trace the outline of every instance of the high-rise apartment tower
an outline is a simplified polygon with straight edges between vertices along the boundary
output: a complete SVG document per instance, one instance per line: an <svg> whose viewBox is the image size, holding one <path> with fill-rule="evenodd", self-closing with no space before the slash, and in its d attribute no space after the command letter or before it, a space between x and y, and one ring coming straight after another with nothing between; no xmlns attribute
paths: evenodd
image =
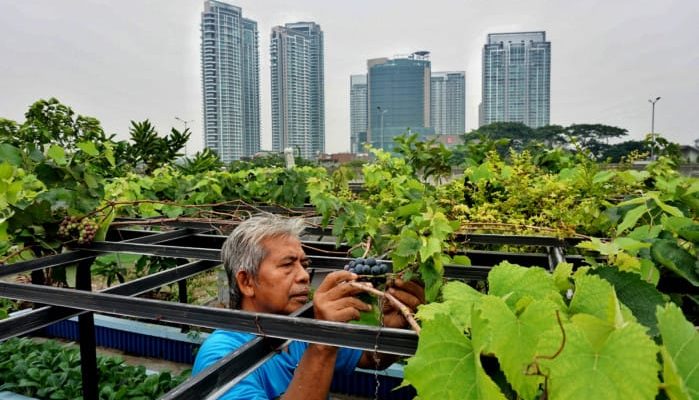
<svg viewBox="0 0 699 400"><path fill-rule="evenodd" d="M433 72L431 76L431 126L434 130L436 134L463 134L465 131L465 71L455 71L453 72Z"/></svg>
<svg viewBox="0 0 699 400"><path fill-rule="evenodd" d="M368 118L367 114L368 110L367 97L368 87L366 74L351 75L350 80L350 148L352 153L359 153L364 152L363 145L366 141Z"/></svg>
<svg viewBox="0 0 699 400"><path fill-rule="evenodd" d="M482 95L481 122L486 125L495 122L520 122L533 128L549 125L550 116L550 95L551 43L546 40L545 31L533 32L501 33L489 34L483 50Z"/></svg>
<svg viewBox="0 0 699 400"><path fill-rule="evenodd" d="M280 151L288 147L300 150L300 156L308 159L315 158L325 150L324 64L323 33L320 26L313 22L298 22L272 28L270 49L271 55L272 126L273 150Z"/></svg>
<svg viewBox="0 0 699 400"><path fill-rule="evenodd" d="M428 51L419 51L406 56L399 56L392 59L385 58L371 59L367 61L368 73L368 128L367 141L371 143L373 147L388 150L393 150L393 138L407 132L417 133L423 136L433 134L434 130L430 126L430 87L431 65Z"/></svg>
<svg viewBox="0 0 699 400"><path fill-rule="evenodd" d="M256 22L242 17L242 9L216 0L207 0L204 4L204 10L201 16L201 61L203 96L204 146L215 151L225 163L252 155L260 150L259 70L258 35Z"/></svg>

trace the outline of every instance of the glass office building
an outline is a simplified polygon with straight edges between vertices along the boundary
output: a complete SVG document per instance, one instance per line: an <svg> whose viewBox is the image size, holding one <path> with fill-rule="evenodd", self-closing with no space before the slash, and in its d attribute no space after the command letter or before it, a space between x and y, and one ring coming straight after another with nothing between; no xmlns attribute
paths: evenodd
<svg viewBox="0 0 699 400"><path fill-rule="evenodd" d="M324 64L323 33L320 26L313 22L298 22L272 28L270 49L271 57L272 123L273 150L280 151L288 147L300 151L300 155L307 159L315 158L325 150Z"/></svg>
<svg viewBox="0 0 699 400"><path fill-rule="evenodd" d="M418 133L422 136L433 135L434 131L430 126L430 87L431 65L429 58L429 52L422 51L406 56L397 57L393 59L383 58L368 60L368 127L367 140L376 148L382 148L389 151L393 149L393 138L406 132Z"/></svg>
<svg viewBox="0 0 699 400"><path fill-rule="evenodd" d="M480 121L482 125L498 122L521 122L533 128L548 125L550 120L550 77L551 43L546 40L545 31L535 32L501 33L489 34L483 50L482 103L480 110Z"/></svg>
<svg viewBox="0 0 699 400"><path fill-rule="evenodd" d="M256 22L242 17L242 10L238 7L214 0L209 0L204 3L204 10L201 16L201 59L203 96L204 146L216 152L225 163L247 156L253 155L260 150L259 72L258 35Z"/></svg>
<svg viewBox="0 0 699 400"><path fill-rule="evenodd" d="M431 113L431 126L434 130L436 134L463 134L465 131L465 71L455 71L453 72L433 72L431 78Z"/></svg>
<svg viewBox="0 0 699 400"><path fill-rule="evenodd" d="M363 146L366 141L368 116L367 115L368 107L367 100L368 87L366 73L359 75L351 75L350 80L350 151L355 154L364 152Z"/></svg>

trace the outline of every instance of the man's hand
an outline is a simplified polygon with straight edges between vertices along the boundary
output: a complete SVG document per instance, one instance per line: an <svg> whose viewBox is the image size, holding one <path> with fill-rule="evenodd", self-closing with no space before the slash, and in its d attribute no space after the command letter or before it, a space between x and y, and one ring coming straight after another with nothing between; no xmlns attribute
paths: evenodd
<svg viewBox="0 0 699 400"><path fill-rule="evenodd" d="M337 271L329 274L323 281L314 294L313 300L315 317L322 320L341 322L360 319L360 311L367 311L371 310L371 306L354 297L362 290L343 283L345 282L357 280L357 275L346 271Z"/></svg>
<svg viewBox="0 0 699 400"><path fill-rule="evenodd" d="M386 292L390 294L414 312L417 310L418 305L425 303L424 288L414 281L405 281L397 279L389 283L389 286ZM388 301L384 299L383 310L383 318L384 326L396 328L401 328L408 325L400 310Z"/></svg>

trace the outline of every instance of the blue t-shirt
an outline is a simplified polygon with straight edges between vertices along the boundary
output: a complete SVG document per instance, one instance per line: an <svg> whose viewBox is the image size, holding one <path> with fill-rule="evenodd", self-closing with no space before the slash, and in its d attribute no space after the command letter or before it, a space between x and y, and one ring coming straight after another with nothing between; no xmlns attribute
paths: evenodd
<svg viewBox="0 0 699 400"><path fill-rule="evenodd" d="M295 370L308 346L306 342L291 341L287 349L274 356L224 394L220 399L243 399L247 400L274 399L285 393L293 377ZM252 334L219 330L215 330L203 343L197 354L192 372L195 375L256 337ZM349 374L353 372L363 351L350 349L340 348L337 355L335 367L335 372Z"/></svg>

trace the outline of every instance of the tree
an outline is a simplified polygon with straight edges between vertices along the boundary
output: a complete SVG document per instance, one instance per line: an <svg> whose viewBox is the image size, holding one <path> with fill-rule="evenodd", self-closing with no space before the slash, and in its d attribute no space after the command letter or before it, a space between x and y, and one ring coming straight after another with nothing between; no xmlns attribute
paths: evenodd
<svg viewBox="0 0 699 400"><path fill-rule="evenodd" d="M170 135L161 138L149 120L138 122L131 121L130 133L133 144L130 145L128 154L134 164L140 163L143 167L143 172L147 174L164 165L171 163L178 157L183 155L179 152L186 144L191 134L188 127L182 132L172 127Z"/></svg>
<svg viewBox="0 0 699 400"><path fill-rule="evenodd" d="M527 146L531 141L535 140L534 130L522 123L516 122L495 122L478 128L467 133L464 138L466 143L473 140L479 140L482 136L495 141L502 139L509 139L509 145L515 149L520 150Z"/></svg>
<svg viewBox="0 0 699 400"><path fill-rule="evenodd" d="M616 139L627 135L627 130L622 128L600 124L574 124L566 127L566 132L570 139L580 146L590 151L595 158L599 159L603 158L603 154L609 148L608 139Z"/></svg>

